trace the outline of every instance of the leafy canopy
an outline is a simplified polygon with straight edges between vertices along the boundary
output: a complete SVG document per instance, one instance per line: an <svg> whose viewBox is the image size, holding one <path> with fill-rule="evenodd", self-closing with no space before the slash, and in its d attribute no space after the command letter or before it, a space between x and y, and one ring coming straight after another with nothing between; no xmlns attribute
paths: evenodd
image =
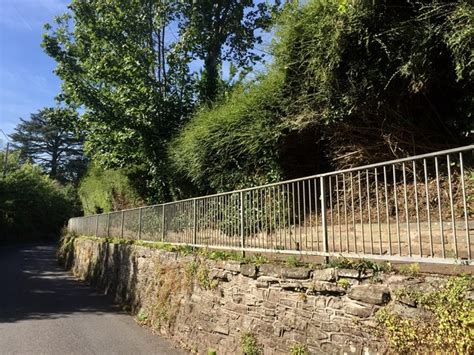
<svg viewBox="0 0 474 355"><path fill-rule="evenodd" d="M39 165L48 173L51 178L63 182L72 182L77 183L84 173L86 165L86 160L83 153L83 138L77 135L73 132L61 126L60 123L70 121L76 119L76 113L72 110L60 108L45 108L33 114L32 113L29 120L22 119L15 129L14 133L10 135L15 147L20 151L23 159Z"/></svg>
<svg viewBox="0 0 474 355"><path fill-rule="evenodd" d="M68 104L83 108L84 112L73 122L74 126L87 132L86 151L101 165L112 168L120 168L130 166L141 166L144 176L148 175L150 192L161 193L166 182L164 169L165 165L164 144L189 113L193 103L192 80L187 65L188 59L174 56L169 45L164 42L164 34L175 15L174 3L162 3L154 1L112 1L105 0L81 1L75 0L70 5L71 13L58 17L55 26L47 25L42 48L58 63L55 72L62 80L62 91L60 98Z"/></svg>

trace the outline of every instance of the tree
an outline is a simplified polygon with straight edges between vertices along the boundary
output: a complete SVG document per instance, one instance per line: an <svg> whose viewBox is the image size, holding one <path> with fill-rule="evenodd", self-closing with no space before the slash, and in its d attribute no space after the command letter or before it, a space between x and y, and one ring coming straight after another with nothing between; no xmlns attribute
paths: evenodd
<svg viewBox="0 0 474 355"><path fill-rule="evenodd" d="M58 122L71 120L76 114L72 111L68 109L58 108L45 108L33 114L32 113L29 120L22 119L15 129L14 133L10 135L15 147L21 151L21 156L23 160L29 160L41 166L49 175L53 179L63 182L72 182L77 183L79 179L85 171L86 164L86 160L83 153L83 138L57 124Z"/></svg>
<svg viewBox="0 0 474 355"><path fill-rule="evenodd" d="M194 106L193 80L188 67L189 58L175 55L173 47L170 25L176 15L175 2L147 0L139 1L122 0L116 1L102 0L82 1L74 0L70 6L70 13L58 18L55 25L47 25L42 45L47 54L57 61L56 74L63 80L62 91L59 98L67 104L84 107L83 113L74 120L74 125L87 132L86 152L92 156L96 162L106 168L135 168L137 181L146 181L142 194L155 199L166 198L168 189L166 155L166 143L187 118Z"/></svg>
<svg viewBox="0 0 474 355"><path fill-rule="evenodd" d="M189 0L181 3L180 10L180 36L184 49L190 52L192 56L204 61L204 70L202 80L202 86L200 94L201 100L208 103L214 101L218 93L220 75L219 68L223 61L228 61L234 64L242 70L245 70L263 58L254 51L256 44L262 43L261 30L267 30L271 23L271 13L279 8L279 0L272 7L264 2L256 4L250 0L239 1L235 0L220 0L216 1L204 0Z"/></svg>

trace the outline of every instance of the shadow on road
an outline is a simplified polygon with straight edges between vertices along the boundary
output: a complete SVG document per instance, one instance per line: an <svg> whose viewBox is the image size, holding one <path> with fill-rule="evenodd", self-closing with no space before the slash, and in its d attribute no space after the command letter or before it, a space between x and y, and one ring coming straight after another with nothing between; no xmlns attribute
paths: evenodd
<svg viewBox="0 0 474 355"><path fill-rule="evenodd" d="M84 312L98 314L120 311L117 306L113 306L109 297L98 293L84 283L78 281L58 266L55 254L55 245L30 245L17 247L0 247L0 284L2 285L0 293L0 322L14 322L26 319L47 319L65 317L76 312Z"/></svg>

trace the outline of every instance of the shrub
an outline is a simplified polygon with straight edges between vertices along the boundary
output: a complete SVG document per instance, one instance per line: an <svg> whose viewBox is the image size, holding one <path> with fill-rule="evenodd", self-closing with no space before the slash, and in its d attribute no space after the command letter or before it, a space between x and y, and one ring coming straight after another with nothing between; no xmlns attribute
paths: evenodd
<svg viewBox="0 0 474 355"><path fill-rule="evenodd" d="M252 332L249 331L245 332L241 335L241 349L243 354L246 355L259 355L263 353L261 345L258 342L255 335Z"/></svg>
<svg viewBox="0 0 474 355"><path fill-rule="evenodd" d="M71 186L63 186L44 175L40 167L29 164L25 164L8 173L5 178L0 178L0 232L2 236L2 241L11 240L28 240L42 238L58 237L62 228L70 217L80 213L75 192Z"/></svg>
<svg viewBox="0 0 474 355"><path fill-rule="evenodd" d="M274 49L276 63L285 70L283 89L293 99L286 101L286 119L296 128L303 128L309 125L321 125L329 144L326 151L335 168L393 159L410 154L436 150L469 142L465 135L472 129L472 101L468 95L471 89L474 65L472 50L474 5L467 1L432 2L399 0L388 2L357 1L359 2L313 0L300 7L289 7L284 14L277 33L280 39Z"/></svg>
<svg viewBox="0 0 474 355"><path fill-rule="evenodd" d="M300 344L294 344L290 350L290 355L308 355L309 353L308 349L307 349L306 345Z"/></svg>
<svg viewBox="0 0 474 355"><path fill-rule="evenodd" d="M405 318L389 309L385 308L378 312L376 316L381 325L392 349L398 353L407 354L416 352L421 349L428 353L445 353L468 354L474 351L474 311L474 301L467 296L474 286L474 280L472 275L466 276L451 277L447 283L438 290L426 293L413 293L409 296L414 299L419 306L430 312L431 320L411 319Z"/></svg>
<svg viewBox="0 0 474 355"><path fill-rule="evenodd" d="M420 271L420 269L419 264L415 263L411 264L405 265L401 265L399 268L399 272L403 275L411 277L415 277L419 275Z"/></svg>
<svg viewBox="0 0 474 355"><path fill-rule="evenodd" d="M282 79L280 71L272 71L266 78L236 89L228 100L210 109L203 109L197 114L172 143L170 147L171 160L179 174L183 174L203 192L212 190L217 191L230 189L275 181L280 178L281 172L277 162L279 153L275 149L282 134L282 123L280 119L279 106L284 99L280 87Z"/></svg>
<svg viewBox="0 0 474 355"><path fill-rule="evenodd" d="M108 212L127 208L136 207L143 203L135 189L132 186L128 177L124 172L117 170L103 170L92 163L86 175L82 180L79 187L78 192L85 214L91 214Z"/></svg>

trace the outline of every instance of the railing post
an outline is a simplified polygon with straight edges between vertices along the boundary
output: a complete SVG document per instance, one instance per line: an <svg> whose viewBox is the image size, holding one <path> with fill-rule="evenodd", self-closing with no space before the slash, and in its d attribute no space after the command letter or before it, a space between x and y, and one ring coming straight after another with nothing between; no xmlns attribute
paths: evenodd
<svg viewBox="0 0 474 355"><path fill-rule="evenodd" d="M138 226L138 240L142 239L141 238L142 224L142 209L140 206L139 210L139 214L138 217L139 221Z"/></svg>
<svg viewBox="0 0 474 355"><path fill-rule="evenodd" d="M110 235L110 212L108 212L107 219L107 229L106 233L107 239Z"/></svg>
<svg viewBox="0 0 474 355"><path fill-rule="evenodd" d="M164 242L165 238L165 232L166 234L165 227L165 204L163 204L162 207L162 234L161 241Z"/></svg>
<svg viewBox="0 0 474 355"><path fill-rule="evenodd" d="M240 191L239 197L240 196L239 200L240 204L240 237L241 241L240 241L242 252L242 256L245 257L245 252L244 248L245 248L244 228L244 198L243 191Z"/></svg>
<svg viewBox="0 0 474 355"><path fill-rule="evenodd" d="M122 209L121 214L121 239L123 239L124 235L124 212Z"/></svg>
<svg viewBox="0 0 474 355"><path fill-rule="evenodd" d="M99 236L98 235L99 218L99 214L97 214L96 217L96 224L95 233L95 237Z"/></svg>
<svg viewBox="0 0 474 355"><path fill-rule="evenodd" d="M328 237L327 220L327 216L326 195L325 197L326 191L326 186L325 181L323 176L321 176L320 179L320 194L321 208L321 212L323 240L323 250L326 254L328 251ZM329 257L325 255L325 263L329 263Z"/></svg>
<svg viewBox="0 0 474 355"><path fill-rule="evenodd" d="M197 203L196 199L193 199L193 244L196 245L197 243L197 207Z"/></svg>

